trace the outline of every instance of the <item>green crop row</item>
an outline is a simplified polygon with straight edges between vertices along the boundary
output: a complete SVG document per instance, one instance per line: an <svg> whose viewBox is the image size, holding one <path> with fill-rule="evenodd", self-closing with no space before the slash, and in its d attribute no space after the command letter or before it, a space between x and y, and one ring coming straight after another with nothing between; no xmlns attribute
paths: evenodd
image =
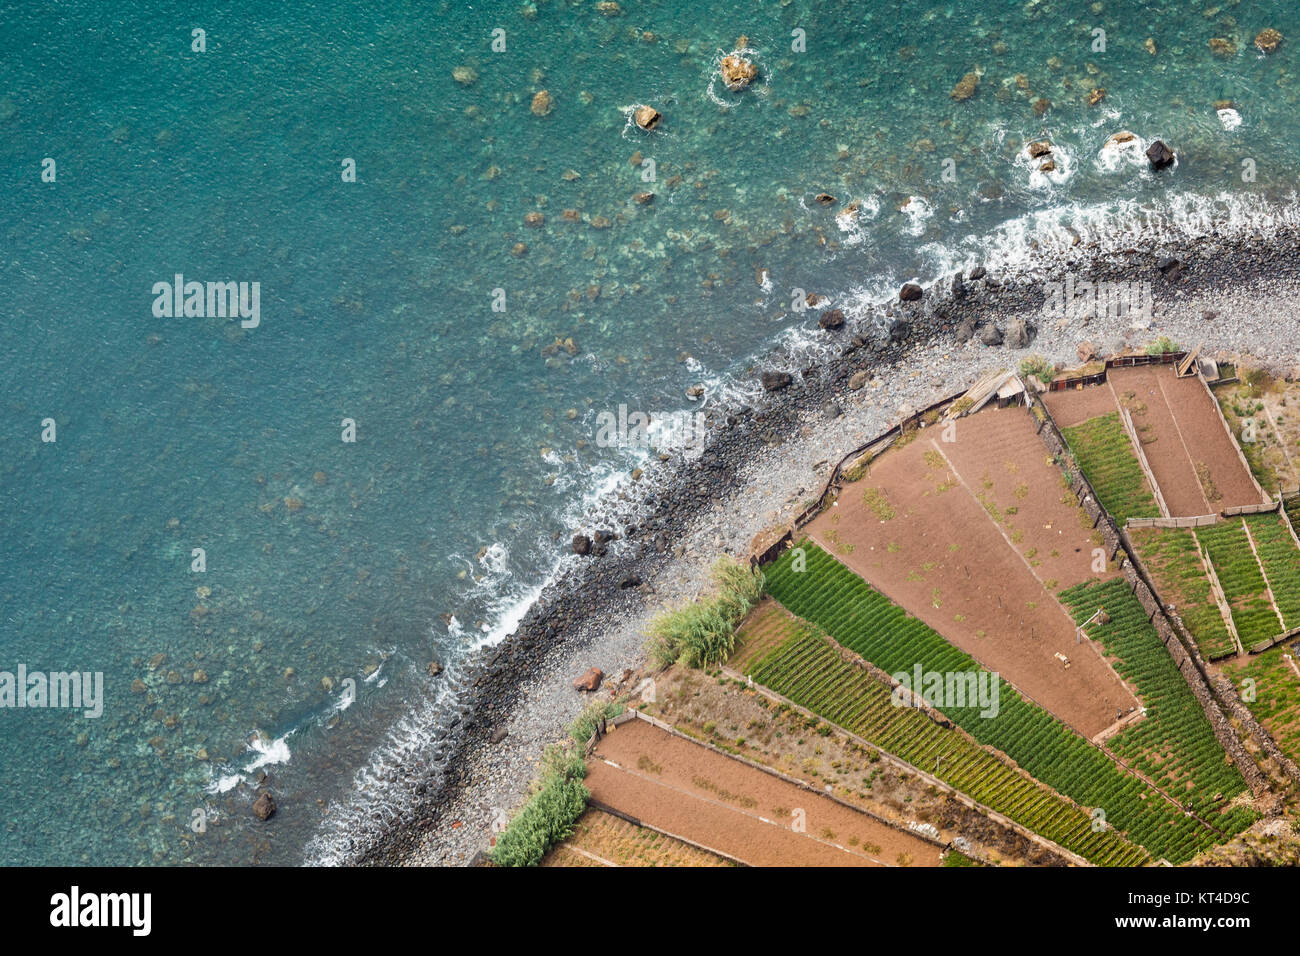
<svg viewBox="0 0 1300 956"><path fill-rule="evenodd" d="M808 622L791 618L786 624L788 637L744 666L747 675L804 708L934 776L995 811L1101 866L1142 865L1150 860L1146 853L1111 829L1094 830L1090 814L1033 781L956 730L939 725L921 710L893 705L890 686L845 659L841 651Z"/></svg>
<svg viewBox="0 0 1300 956"><path fill-rule="evenodd" d="M1260 514L1246 519L1275 602L1282 615L1286 631L1300 625L1300 552L1281 518L1274 514Z"/></svg>
<svg viewBox="0 0 1300 956"><path fill-rule="evenodd" d="M1231 611L1234 624L1244 648L1274 637L1283 630L1266 592L1265 582L1245 531L1245 526L1240 519L1231 519L1196 531L1197 538L1207 550Z"/></svg>
<svg viewBox="0 0 1300 956"><path fill-rule="evenodd" d="M1294 642L1268 649L1260 654L1229 662L1225 666L1225 672L1237 687L1244 702L1256 719L1265 726L1284 752L1294 760L1300 760L1300 678L1292 662L1298 654Z"/></svg>
<svg viewBox="0 0 1300 956"><path fill-rule="evenodd" d="M1079 624L1103 608L1110 619L1109 624L1089 623L1086 630L1116 662L1116 671L1133 686L1147 709L1147 716L1108 741L1111 749L1218 828L1233 833L1254 819L1235 810L1219 815L1224 804L1246 789L1244 780L1219 743L1208 718L1150 622L1145 611L1122 578L1106 582L1078 585L1061 593L1061 599Z"/></svg>
<svg viewBox="0 0 1300 956"><path fill-rule="evenodd" d="M1156 856L1182 863L1221 838L1215 830L1184 814L1145 783L1116 766L1112 758L1037 705L1022 698L1009 684L999 681L1000 709L995 717L982 716L979 707L943 707L944 713L981 743L1002 751L1032 776L1085 807L1103 809L1108 823ZM805 542L768 567L768 592L795 614L812 621L840 643L888 673L911 672L916 664L929 672L965 672L980 669L976 661L870 587L864 580L813 544ZM1228 799L1245 788L1239 776L1234 780L1227 777L1203 799L1214 802ZM1186 713L1179 709L1168 732L1178 733ZM807 566L802 572L795 569L794 557L801 549ZM1172 669L1172 662L1152 630L1151 638ZM1156 721L1149 718L1141 724L1149 734ZM1225 756L1220 748L1216 757L1221 765ZM1181 688L1190 700L1191 694L1184 683ZM1226 818L1216 817L1221 829Z"/></svg>
<svg viewBox="0 0 1300 956"><path fill-rule="evenodd" d="M1236 646L1215 600L1202 562L1194 533L1190 530L1152 528L1132 530L1131 537L1155 583L1162 600L1174 604L1178 613L1203 655L1209 660L1236 653Z"/></svg>
<svg viewBox="0 0 1300 956"><path fill-rule="evenodd" d="M1079 466L1096 492L1101 504L1121 527L1129 517L1152 517L1161 514L1150 490L1127 433L1115 411L1061 430Z"/></svg>

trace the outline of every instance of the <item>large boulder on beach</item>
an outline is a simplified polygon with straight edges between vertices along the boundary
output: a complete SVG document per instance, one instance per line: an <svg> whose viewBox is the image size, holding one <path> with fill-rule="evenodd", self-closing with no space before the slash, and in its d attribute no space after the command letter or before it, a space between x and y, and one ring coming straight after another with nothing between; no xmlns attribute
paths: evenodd
<svg viewBox="0 0 1300 956"><path fill-rule="evenodd" d="M842 328L845 324L845 317L843 311L839 309L832 309L824 312L820 315L818 322L819 327L826 330L837 330Z"/></svg>
<svg viewBox="0 0 1300 956"><path fill-rule="evenodd" d="M599 668L591 667L582 675L573 682L574 689L588 693L597 691L601 684L605 675Z"/></svg>
<svg viewBox="0 0 1300 956"><path fill-rule="evenodd" d="M1079 362L1086 363L1092 362L1098 359L1098 354L1097 347L1090 341L1084 341L1079 344L1076 352Z"/></svg>
<svg viewBox="0 0 1300 956"><path fill-rule="evenodd" d="M1022 349L1027 347L1033 339L1035 330L1025 319L1017 317L1011 320L1008 324L1004 343L1011 349Z"/></svg>
<svg viewBox="0 0 1300 956"><path fill-rule="evenodd" d="M592 542L590 538L585 535L579 534L572 539L572 549L573 553L583 556L590 555L592 548Z"/></svg>
<svg viewBox="0 0 1300 956"><path fill-rule="evenodd" d="M904 341L910 332L911 327L909 321L899 318L890 322L888 332L890 343L898 343Z"/></svg>
<svg viewBox="0 0 1300 956"><path fill-rule="evenodd" d="M899 297L900 301L917 301L923 298L924 293L922 288L917 283L904 283L900 290Z"/></svg>
<svg viewBox="0 0 1300 956"><path fill-rule="evenodd" d="M764 371L761 376L761 382L765 391L770 392L774 392L787 388L793 383L793 379L790 373L777 371Z"/></svg>
<svg viewBox="0 0 1300 956"><path fill-rule="evenodd" d="M988 323L980 331L979 336L981 343L987 346L997 346L1003 344L1003 334L994 323Z"/></svg>
<svg viewBox="0 0 1300 956"><path fill-rule="evenodd" d="M851 376L848 383L848 387L853 390L859 390L864 387L869 380L870 376L870 372L864 369L856 372Z"/></svg>
<svg viewBox="0 0 1300 956"><path fill-rule="evenodd" d="M1175 154L1162 140L1156 140L1146 150L1147 157L1152 167L1156 169L1162 169L1172 165L1175 159Z"/></svg>
<svg viewBox="0 0 1300 956"><path fill-rule="evenodd" d="M275 814L277 809L275 801L269 790L263 790L254 801L252 805L252 812L259 820L264 822L270 818Z"/></svg>

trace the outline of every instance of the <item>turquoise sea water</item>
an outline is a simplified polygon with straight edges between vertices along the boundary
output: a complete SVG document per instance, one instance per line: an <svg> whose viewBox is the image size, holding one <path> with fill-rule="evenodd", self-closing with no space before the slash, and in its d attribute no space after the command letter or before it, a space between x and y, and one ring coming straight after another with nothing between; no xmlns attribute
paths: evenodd
<svg viewBox="0 0 1300 956"><path fill-rule="evenodd" d="M1287 200L1300 169L1300 12L1294 4L789 2L624 2L612 17L591 2L327 4L194 10L167 2L0 5L0 174L3 178L0 351L0 669L102 671L105 715L0 708L0 863L282 862L336 858L338 833L376 820L402 764L418 758L469 647L498 638L553 569L587 499L628 470L643 452L597 445L595 415L611 409L677 410L686 387L705 382L711 402L744 389L733 379L776 342L803 349L816 315L790 312L794 288L824 293L848 309L911 278L1010 254L1066 221L1090 237L1128 225L1138 209L1185 224L1207 209L1238 217ZM188 279L260 282L261 323L154 316L152 286L180 272ZM1161 175L1101 152L1108 135L1122 129L1172 145L1180 165ZM748 92L729 93L716 78L716 63L744 34L761 76ZM269 770L281 810L269 826L251 824L249 781ZM1056 174L1034 174L1022 147L1040 137L1055 143ZM647 102L665 115L653 135L630 128L626 111ZM1251 42L1267 26L1288 38L1267 58ZM981 74L974 96L958 103L949 92L969 71ZM538 117L529 104L545 88L554 106ZM357 442L340 441L343 418L356 420ZM191 571L192 548L206 550L206 572ZM44 158L56 160L57 181L41 182ZM206 52L191 50L193 28L206 30ZM357 182L341 179L343 159L356 160ZM40 441L45 418L55 419L57 441ZM1236 45L1227 57L1210 50L1214 37ZM424 669L435 658L449 667L436 681Z"/></svg>

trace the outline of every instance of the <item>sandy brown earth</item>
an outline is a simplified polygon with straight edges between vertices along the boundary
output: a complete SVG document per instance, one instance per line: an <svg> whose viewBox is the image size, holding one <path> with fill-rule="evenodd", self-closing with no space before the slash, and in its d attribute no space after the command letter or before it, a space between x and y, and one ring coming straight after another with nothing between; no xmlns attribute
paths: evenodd
<svg viewBox="0 0 1300 956"><path fill-rule="evenodd" d="M1010 409L1007 415L984 412L957 422L956 442L943 442L940 427L923 430L911 443L884 453L861 481L846 485L837 503L806 528L817 542L891 599L1088 738L1100 733L1138 703L1091 642L1077 643L1074 623L1055 599L1055 588L1086 575L1077 562L1092 557L1091 523L1082 525L1072 495L1067 506L1059 478L1045 479L1046 449L1031 428L1027 442L1016 424L1005 443L992 437L1016 415L1031 422L1024 409ZM1041 576L1032 561L1057 550L1058 579ZM1008 515L997 502L1009 496L1027 512ZM1016 480L1020 469L1037 477L1034 481ZM1025 557L1031 547L1039 549L1033 559Z"/></svg>
<svg viewBox="0 0 1300 956"><path fill-rule="evenodd" d="M1221 423L1218 407L1197 377L1178 379L1171 365L1110 369L1104 385L1050 393L1044 399L1058 426L1068 427L1124 407L1130 411L1142 448L1171 515L1181 517L1211 514L1229 507L1261 503L1262 498Z"/></svg>
<svg viewBox="0 0 1300 956"><path fill-rule="evenodd" d="M1071 427L1107 413L1117 412L1117 408L1113 397L1106 384L1043 393L1043 399L1053 419L1060 428Z"/></svg>
<svg viewBox="0 0 1300 956"><path fill-rule="evenodd" d="M640 719L619 725L603 738L588 761L587 783L594 805L612 808L650 825L755 866L937 866L940 862L940 848L832 800L658 728ZM793 829L797 811L802 811L803 833Z"/></svg>

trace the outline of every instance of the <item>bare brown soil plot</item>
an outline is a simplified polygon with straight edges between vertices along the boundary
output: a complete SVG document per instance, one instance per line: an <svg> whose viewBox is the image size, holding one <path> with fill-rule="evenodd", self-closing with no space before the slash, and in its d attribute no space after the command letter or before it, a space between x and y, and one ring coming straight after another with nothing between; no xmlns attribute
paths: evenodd
<svg viewBox="0 0 1300 956"><path fill-rule="evenodd" d="M1113 395L1105 384L1045 393L1042 398L1059 429L1081 424L1092 418L1118 411Z"/></svg>
<svg viewBox="0 0 1300 956"><path fill-rule="evenodd" d="M1104 580L1119 573L1112 565L1100 573L1095 570L1092 522L1080 507L1063 474L1037 436L1035 421L1020 407L989 409L958 421L953 442L939 445L952 465L974 491L992 518L1000 520L1011 542L1028 561L1038 578L1053 592L1089 580Z"/></svg>
<svg viewBox="0 0 1300 956"><path fill-rule="evenodd" d="M1152 366L1109 370L1108 381L1117 396L1130 407L1146 456L1172 516L1206 514L1237 506L1259 504L1262 499L1224 428L1218 408L1197 377L1178 379L1171 366Z"/></svg>
<svg viewBox="0 0 1300 956"><path fill-rule="evenodd" d="M938 866L940 858L939 848L832 800L641 721L624 722L602 739L588 762L587 784L594 800L650 825L756 866L882 866L887 865ZM794 831L795 811L803 811L805 832Z"/></svg>
<svg viewBox="0 0 1300 956"><path fill-rule="evenodd" d="M1012 533L976 500L977 490L966 485L938 450L952 445L931 440L924 430L917 439L880 457L861 481L846 485L837 503L807 526L812 537L880 591L1089 739L1137 704L1135 699L1090 643L1077 644L1074 624L1010 539ZM1049 486L1030 487L1029 495L1060 497L1061 489L1055 480ZM1036 435L1025 454L1037 454L1044 447ZM957 424L972 427L983 412Z"/></svg>

